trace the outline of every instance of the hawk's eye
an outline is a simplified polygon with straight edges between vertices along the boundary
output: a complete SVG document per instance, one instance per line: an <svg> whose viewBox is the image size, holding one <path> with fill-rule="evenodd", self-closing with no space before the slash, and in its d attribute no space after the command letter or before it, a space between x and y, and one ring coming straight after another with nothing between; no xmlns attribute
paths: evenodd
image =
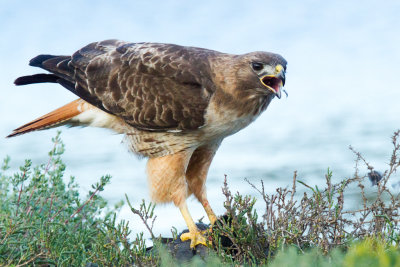
<svg viewBox="0 0 400 267"><path fill-rule="evenodd" d="M257 62L253 62L251 65L254 71L258 71L262 70L264 66L263 65L262 63Z"/></svg>

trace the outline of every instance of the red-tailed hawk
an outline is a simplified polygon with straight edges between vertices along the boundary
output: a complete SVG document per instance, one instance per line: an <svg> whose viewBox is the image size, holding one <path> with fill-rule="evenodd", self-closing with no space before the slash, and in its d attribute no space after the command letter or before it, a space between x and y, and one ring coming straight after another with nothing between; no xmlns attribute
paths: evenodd
<svg viewBox="0 0 400 267"><path fill-rule="evenodd" d="M182 241L190 239L192 248L199 244L206 244L206 240L198 230L187 208L186 199L192 194L202 203L212 225L216 221L216 217L209 204L206 196L205 183L209 166L222 140L247 126L263 112L275 96L280 97L285 81L286 61L281 55L265 52L254 52L242 55L233 55L200 48L154 43L131 43L115 40L109 40L89 44L70 56L39 55L30 61L31 66L43 68L51 73L26 76L16 79L15 84L20 85L48 82L60 84L80 98L14 130L8 137L62 125L105 127L123 134L133 152L148 158L147 171L152 200L156 202L173 202L180 210L190 231L181 237Z"/></svg>

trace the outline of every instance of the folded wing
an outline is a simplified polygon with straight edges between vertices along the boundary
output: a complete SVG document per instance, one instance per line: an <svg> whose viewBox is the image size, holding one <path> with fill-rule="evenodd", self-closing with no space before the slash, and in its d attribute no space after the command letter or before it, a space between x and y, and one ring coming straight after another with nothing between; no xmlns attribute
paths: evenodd
<svg viewBox="0 0 400 267"><path fill-rule="evenodd" d="M108 40L101 42L91 43L70 56L63 56L41 55L31 60L30 65L40 67L52 73L20 77L14 82L18 85L43 82L57 82L87 102L100 109L121 118L127 123L139 129L151 131L184 131L197 129L205 124L204 115L210 98L215 90L211 77L208 59L218 52L205 49L186 47L169 44L141 43L127 43L115 40Z"/></svg>

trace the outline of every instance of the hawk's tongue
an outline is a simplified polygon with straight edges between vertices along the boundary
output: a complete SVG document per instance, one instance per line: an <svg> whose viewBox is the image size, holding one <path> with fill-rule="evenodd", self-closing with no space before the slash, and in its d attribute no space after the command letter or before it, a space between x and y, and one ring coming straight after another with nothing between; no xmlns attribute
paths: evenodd
<svg viewBox="0 0 400 267"><path fill-rule="evenodd" d="M279 100L281 97L281 87L279 86L275 87L273 87L275 91L275 94L278 98Z"/></svg>
<svg viewBox="0 0 400 267"><path fill-rule="evenodd" d="M280 100L281 96L281 89L283 84L282 80L274 76L264 76L262 79L262 83L267 86L268 89L272 91L274 91L275 94Z"/></svg>
<svg viewBox="0 0 400 267"><path fill-rule="evenodd" d="M271 87L275 90L276 97L277 96L280 100L283 86L283 81L279 79L280 80L276 83L273 83L275 84Z"/></svg>

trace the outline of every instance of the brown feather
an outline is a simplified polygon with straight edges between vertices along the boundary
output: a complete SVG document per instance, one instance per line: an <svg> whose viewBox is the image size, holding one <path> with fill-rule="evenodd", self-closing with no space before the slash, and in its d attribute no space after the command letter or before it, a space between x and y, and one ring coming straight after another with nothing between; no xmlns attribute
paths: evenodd
<svg viewBox="0 0 400 267"><path fill-rule="evenodd" d="M208 58L222 54L221 53L205 49L168 44L146 43L128 43L116 40L108 40L92 43L75 52L71 57L63 56L40 55L31 60L31 65L43 68L60 78L56 81L85 101L106 112L122 119L128 124L139 130L159 132L195 130L204 125L204 116L210 99L215 89L211 76ZM40 78L34 82L41 82ZM30 83L30 78L25 79Z"/></svg>
<svg viewBox="0 0 400 267"><path fill-rule="evenodd" d="M9 135L6 137L12 137L33 131L45 129L53 127L58 126L86 110L82 108L86 106L81 104L85 102L81 99L77 99L53 111L30 122L22 126L17 128Z"/></svg>

